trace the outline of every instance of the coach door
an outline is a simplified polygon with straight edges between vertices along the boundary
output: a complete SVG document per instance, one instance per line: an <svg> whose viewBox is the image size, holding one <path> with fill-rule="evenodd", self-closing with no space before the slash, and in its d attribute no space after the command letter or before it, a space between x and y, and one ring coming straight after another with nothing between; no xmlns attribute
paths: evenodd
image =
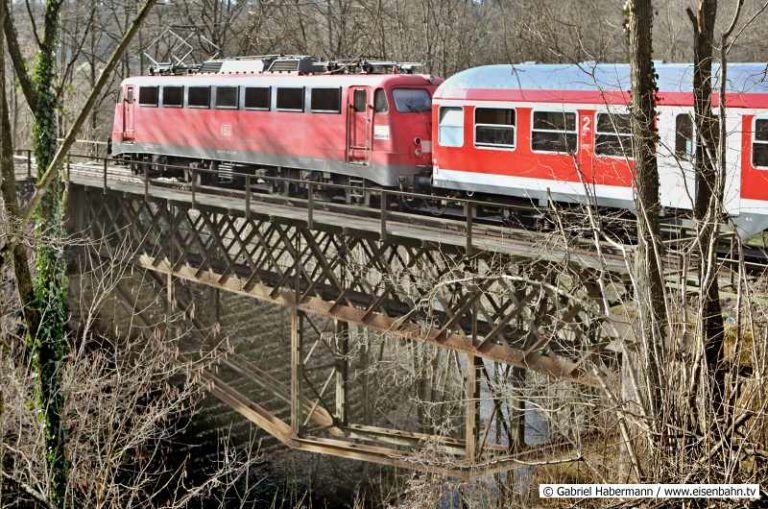
<svg viewBox="0 0 768 509"><path fill-rule="evenodd" d="M660 109L658 120L659 131L658 164L661 206L666 207L689 210L693 208L696 187L693 160L695 151L694 130L691 108L665 107Z"/></svg>
<svg viewBox="0 0 768 509"><path fill-rule="evenodd" d="M133 86L126 86L125 95L123 102L123 140L128 141L133 140L135 135L134 117L135 87Z"/></svg>
<svg viewBox="0 0 768 509"><path fill-rule="evenodd" d="M370 155L372 144L371 135L372 137L372 111L369 107L369 92L367 88L363 87L350 87L348 91L348 105L347 110L348 120L347 124L348 128L347 145L347 160L354 163L367 164L370 160Z"/></svg>

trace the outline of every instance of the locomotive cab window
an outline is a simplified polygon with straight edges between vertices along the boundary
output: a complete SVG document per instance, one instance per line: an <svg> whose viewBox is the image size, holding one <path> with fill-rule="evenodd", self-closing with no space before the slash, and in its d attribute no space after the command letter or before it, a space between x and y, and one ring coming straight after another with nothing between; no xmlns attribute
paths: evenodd
<svg viewBox="0 0 768 509"><path fill-rule="evenodd" d="M754 124L752 146L752 163L753 167L768 170L768 118L756 118Z"/></svg>
<svg viewBox="0 0 768 509"><path fill-rule="evenodd" d="M462 147L464 135L464 113L462 107L441 107L439 111L438 142L441 146L448 147Z"/></svg>
<svg viewBox="0 0 768 509"><path fill-rule="evenodd" d="M534 151L562 153L576 153L577 147L576 112L533 111L533 118L531 136L531 146Z"/></svg>
<svg viewBox="0 0 768 509"><path fill-rule="evenodd" d="M385 113L389 111L389 108L386 93L384 89L378 88L380 89L376 89L374 96L374 108L376 113Z"/></svg>
<svg viewBox="0 0 768 509"><path fill-rule="evenodd" d="M428 91L424 89L393 89L392 94L395 104L395 108L399 113L422 112L427 112L431 111L431 98Z"/></svg>
<svg viewBox="0 0 768 509"><path fill-rule="evenodd" d="M677 115L675 119L675 156L682 160L692 160L695 152L694 137L694 128L692 119L690 114L686 113L682 113Z"/></svg>
<svg viewBox="0 0 768 509"><path fill-rule="evenodd" d="M238 87L216 87L215 106L218 109L237 109L238 105Z"/></svg>
<svg viewBox="0 0 768 509"><path fill-rule="evenodd" d="M141 86L139 92L139 104L142 106L158 106L159 92L159 87L156 86L152 87L147 87Z"/></svg>
<svg viewBox="0 0 768 509"><path fill-rule="evenodd" d="M475 114L474 137L475 146L480 147L514 149L515 145L516 113L515 109L483 108L475 108Z"/></svg>
<svg viewBox="0 0 768 509"><path fill-rule="evenodd" d="M184 87L180 86L167 86L162 88L162 105L165 107L183 107Z"/></svg>
<svg viewBox="0 0 768 509"><path fill-rule="evenodd" d="M265 110L270 110L270 102L271 96L269 87L248 87L245 89L244 104L244 109Z"/></svg>
<svg viewBox="0 0 768 509"><path fill-rule="evenodd" d="M597 155L614 157L632 158L632 139L631 116L628 114L620 114L598 113L597 117L595 135L595 152Z"/></svg>
<svg viewBox="0 0 768 509"><path fill-rule="evenodd" d="M210 108L211 88L209 87L203 87L197 86L197 87L188 87L188 106L194 108Z"/></svg>
<svg viewBox="0 0 768 509"><path fill-rule="evenodd" d="M288 111L293 111L300 112L304 111L304 88L277 88L277 102L276 104L277 110Z"/></svg>
<svg viewBox="0 0 768 509"><path fill-rule="evenodd" d="M327 113L339 113L341 110L341 88L315 88L311 90L311 102L310 106L312 112Z"/></svg>

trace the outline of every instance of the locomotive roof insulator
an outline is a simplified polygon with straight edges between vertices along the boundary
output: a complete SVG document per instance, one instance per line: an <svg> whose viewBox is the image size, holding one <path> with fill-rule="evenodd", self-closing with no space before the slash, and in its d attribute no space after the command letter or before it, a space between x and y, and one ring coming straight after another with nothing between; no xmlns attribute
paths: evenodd
<svg viewBox="0 0 768 509"><path fill-rule="evenodd" d="M383 60L371 60L363 58L344 60L323 60L316 57L305 55L260 55L255 56L210 60L192 69L185 69L184 72L217 74L248 73L289 73L302 75L321 74L414 74L424 65L416 62L402 62ZM169 65L167 68L153 70L151 74L179 74L178 70Z"/></svg>

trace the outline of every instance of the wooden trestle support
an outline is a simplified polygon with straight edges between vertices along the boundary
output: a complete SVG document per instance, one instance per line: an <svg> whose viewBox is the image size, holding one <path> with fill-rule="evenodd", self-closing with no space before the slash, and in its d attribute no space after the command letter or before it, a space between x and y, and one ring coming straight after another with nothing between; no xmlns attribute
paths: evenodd
<svg viewBox="0 0 768 509"><path fill-rule="evenodd" d="M467 478L508 470L521 464L573 456L569 445L557 443L534 447L519 446L513 451L485 444L477 415L485 360L508 366L515 371L529 370L577 384L597 385L596 372L615 373L617 354L606 347L616 338L601 312L609 298L601 294L594 269L542 261L531 247L530 258L436 243L409 236L358 231L348 225L312 223L279 216L71 185L71 233L90 238L103 258L129 255L128 260L155 277L158 292L167 291L169 300L180 299L173 292L174 281L247 296L290 311L290 385L286 387L255 366L229 366L253 379L291 407L288 422L219 379L213 369L201 373L213 394L290 448ZM370 330L385 335L389 341L423 342L458 352L464 374L465 392L464 438L459 438L352 423L349 409L350 381L346 357L356 338L349 330ZM322 346L334 352L333 362L320 367L330 375L319 385L306 375L313 352L304 340L307 329L320 320L332 331ZM414 460L414 453L425 443L436 444L449 460ZM612 299L622 299L622 291L614 290Z"/></svg>

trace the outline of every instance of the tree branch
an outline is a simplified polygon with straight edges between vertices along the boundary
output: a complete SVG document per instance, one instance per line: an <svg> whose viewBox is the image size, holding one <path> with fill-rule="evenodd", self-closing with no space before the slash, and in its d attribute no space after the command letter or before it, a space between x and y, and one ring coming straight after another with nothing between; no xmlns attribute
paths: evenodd
<svg viewBox="0 0 768 509"><path fill-rule="evenodd" d="M12 262L16 284L17 293L22 306L23 316L29 331L37 330L38 316L31 305L34 294L31 272L27 255L24 245L17 240L25 235L23 229L17 231L20 214L14 169L13 152L10 122L6 97L5 62L4 41L0 36L0 193L7 219L8 240L0 249L0 268L2 268L9 253ZM0 21L6 20L10 17L5 0L0 0Z"/></svg>
<svg viewBox="0 0 768 509"><path fill-rule="evenodd" d="M36 504L38 504L42 507L48 509L58 509L46 497L37 490L28 485L27 483L20 481L7 472L2 471L2 476L9 482L28 495L35 500Z"/></svg>
<svg viewBox="0 0 768 509"><path fill-rule="evenodd" d="M42 44L34 15L29 0L25 0L25 4L27 12L30 22L32 30L32 33L39 48Z"/></svg>
<svg viewBox="0 0 768 509"><path fill-rule="evenodd" d="M3 26L8 48L8 52L10 56L23 93L31 110L35 114L38 102L38 98L32 82L23 56L20 49L17 32L14 25L8 0L0 0L5 4L6 15L3 21Z"/></svg>
<svg viewBox="0 0 768 509"><path fill-rule="evenodd" d="M58 169L62 164L66 155L74 142L83 124L89 115L102 89L109 80L114 68L120 60L123 53L137 32L141 24L157 0L147 0L144 4L118 46L114 51L75 121L58 149L54 158L40 178L36 186L36 190L23 213L22 229L29 223L47 188L54 180L58 173Z"/></svg>
<svg viewBox="0 0 768 509"><path fill-rule="evenodd" d="M698 30L698 22L696 14L693 11L689 6L687 9L686 7L686 13L694 28L694 30Z"/></svg>
<svg viewBox="0 0 768 509"><path fill-rule="evenodd" d="M726 39L730 37L731 34L735 28L739 18L745 0L738 0L738 2L730 25L726 31L722 34L722 38Z"/></svg>

